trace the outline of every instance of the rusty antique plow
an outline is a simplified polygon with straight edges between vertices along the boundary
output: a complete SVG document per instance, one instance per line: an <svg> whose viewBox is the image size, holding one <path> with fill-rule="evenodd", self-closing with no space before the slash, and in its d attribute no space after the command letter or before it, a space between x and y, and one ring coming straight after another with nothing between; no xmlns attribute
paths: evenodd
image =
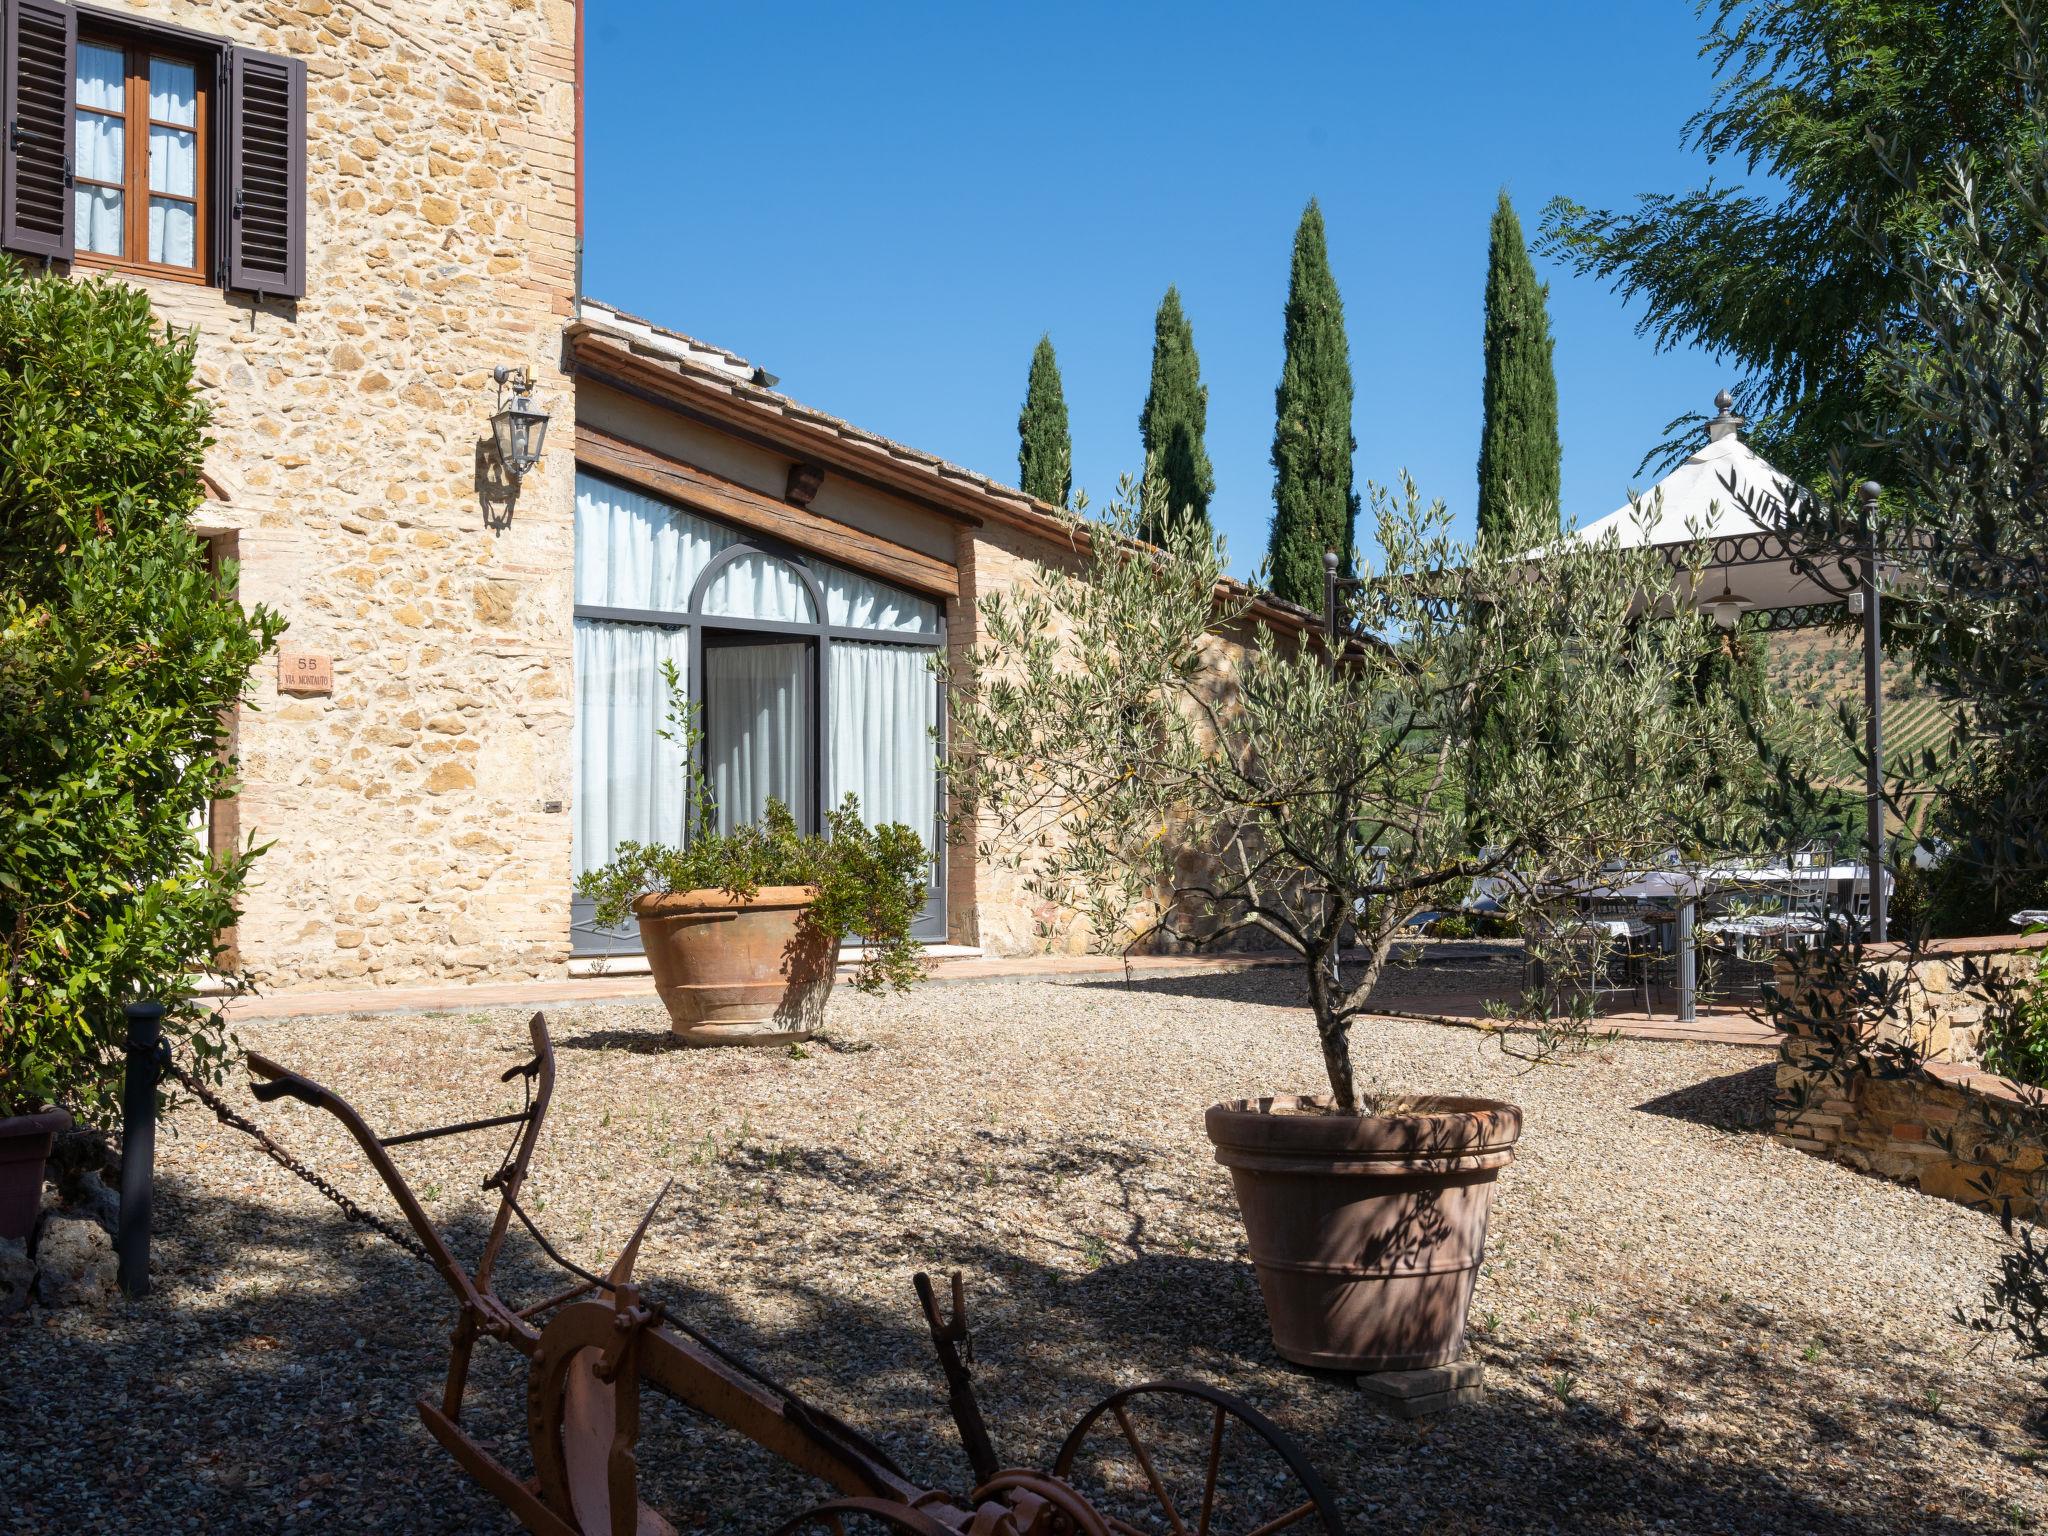
<svg viewBox="0 0 2048 1536"><path fill-rule="evenodd" d="M534 1056L502 1076L524 1084L522 1110L448 1126L381 1137L339 1095L253 1052L247 1057L259 1101L292 1098L336 1116L356 1140L404 1214L412 1238L398 1237L435 1266L459 1303L445 1385L417 1403L424 1424L470 1475L538 1536L674 1536L670 1523L640 1500L637 1449L642 1388L647 1386L715 1420L838 1491L837 1496L785 1521L764 1513L759 1527L793 1533L907 1532L919 1536L1270 1536L1287 1529L1342 1534L1334 1503L1291 1439L1255 1409L1226 1393L1192 1382L1160 1382L1120 1389L1082 1415L1047 1472L1004 1467L994 1449L974 1394L962 1286L955 1274L945 1312L925 1275L915 1277L973 1479L965 1495L920 1488L872 1440L712 1341L633 1282L635 1261L664 1189L608 1273L599 1276L559 1254L518 1199L551 1097L556 1062L543 1015L530 1022ZM428 1218L391 1156L392 1149L445 1136L508 1128L513 1132L505 1159L482 1186L499 1194L498 1210L474 1270L465 1268ZM526 1356L529 1475L521 1476L463 1427L463 1400L472 1351L480 1336L510 1345ZM515 1308L496 1294L493 1271L515 1219L576 1283L531 1305Z"/></svg>

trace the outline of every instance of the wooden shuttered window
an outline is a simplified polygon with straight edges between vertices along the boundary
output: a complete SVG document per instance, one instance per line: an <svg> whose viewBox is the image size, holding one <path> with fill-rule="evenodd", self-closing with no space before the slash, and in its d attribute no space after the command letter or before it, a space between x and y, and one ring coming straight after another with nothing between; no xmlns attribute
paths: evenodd
<svg viewBox="0 0 2048 1536"><path fill-rule="evenodd" d="M296 299L305 293L307 111L304 61L231 46L219 39L92 9L83 14L94 35L139 51L166 48L198 61L208 90L205 159L199 178L211 206L198 209L211 254L204 277L231 289ZM77 253L76 106L73 87L79 60L79 10L58 0L0 0L0 247L29 256L71 261ZM101 265L129 266L123 257L94 258Z"/></svg>
<svg viewBox="0 0 2048 1536"><path fill-rule="evenodd" d="M71 101L77 37L76 12L54 0L0 0L5 15L0 17L0 246L27 255L69 260L73 243L73 131Z"/></svg>
<svg viewBox="0 0 2048 1536"><path fill-rule="evenodd" d="M304 61L237 48L230 51L227 141L226 286L261 294L300 297L305 291L306 75Z"/></svg>

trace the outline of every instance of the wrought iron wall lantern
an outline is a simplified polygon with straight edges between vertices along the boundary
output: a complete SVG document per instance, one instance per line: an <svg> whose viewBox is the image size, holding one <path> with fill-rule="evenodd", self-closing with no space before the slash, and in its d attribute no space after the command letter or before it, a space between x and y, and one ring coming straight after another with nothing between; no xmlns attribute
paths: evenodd
<svg viewBox="0 0 2048 1536"><path fill-rule="evenodd" d="M540 460L551 415L534 404L532 397L533 385L525 367L511 368L499 364L493 371L493 378L498 387L498 406L492 418L492 433L497 457L516 483Z"/></svg>

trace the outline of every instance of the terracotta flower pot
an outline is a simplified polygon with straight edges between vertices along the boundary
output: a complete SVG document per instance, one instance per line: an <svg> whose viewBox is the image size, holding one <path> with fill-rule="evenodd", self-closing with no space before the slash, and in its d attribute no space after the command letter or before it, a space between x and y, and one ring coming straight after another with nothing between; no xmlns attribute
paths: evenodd
<svg viewBox="0 0 2048 1536"><path fill-rule="evenodd" d="M1276 1347L1282 1356L1301 1365L1364 1372L1417 1369L1450 1363L1463 1355L1467 1312L1481 1260L1494 1179L1512 1157L1522 1121L1518 1107L1478 1098L1430 1098L1374 1117L1328 1114L1325 1099L1283 1095L1215 1104L1204 1117L1219 1162L1230 1168Z"/></svg>
<svg viewBox="0 0 2048 1536"><path fill-rule="evenodd" d="M32 1230L40 1208L46 1164L56 1134L73 1124L70 1115L59 1108L40 1113L0 1118L0 1239L26 1239Z"/></svg>
<svg viewBox="0 0 2048 1536"><path fill-rule="evenodd" d="M652 976L678 1038L691 1045L763 1044L808 1039L820 1026L837 965L838 944L800 922L817 892L810 886L761 887L750 900L736 901L721 889L643 896L633 906Z"/></svg>

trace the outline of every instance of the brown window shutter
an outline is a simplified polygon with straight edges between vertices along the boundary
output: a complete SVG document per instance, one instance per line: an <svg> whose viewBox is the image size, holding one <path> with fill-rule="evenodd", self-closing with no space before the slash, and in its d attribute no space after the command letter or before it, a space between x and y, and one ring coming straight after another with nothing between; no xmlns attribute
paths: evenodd
<svg viewBox="0 0 2048 1536"><path fill-rule="evenodd" d="M236 48L229 55L230 101L227 125L227 287L272 296L302 297L305 291L306 249L306 72L303 60Z"/></svg>
<svg viewBox="0 0 2048 1536"><path fill-rule="evenodd" d="M55 0L0 0L5 16L0 18L0 246L22 254L68 260L73 256L74 205L71 185L74 135L70 102L75 66L76 12Z"/></svg>

